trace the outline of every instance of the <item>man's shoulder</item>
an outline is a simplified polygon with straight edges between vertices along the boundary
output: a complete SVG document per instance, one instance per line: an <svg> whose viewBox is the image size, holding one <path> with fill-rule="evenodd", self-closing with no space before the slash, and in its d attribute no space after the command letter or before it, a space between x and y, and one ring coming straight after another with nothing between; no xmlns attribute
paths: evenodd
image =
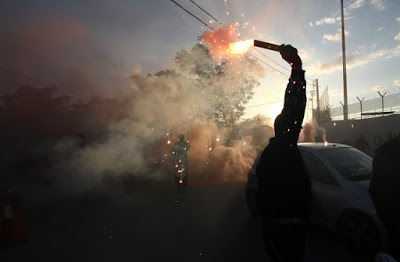
<svg viewBox="0 0 400 262"><path fill-rule="evenodd" d="M395 137L387 141L376 149L376 153L377 155L384 154L399 154L400 152L400 136Z"/></svg>

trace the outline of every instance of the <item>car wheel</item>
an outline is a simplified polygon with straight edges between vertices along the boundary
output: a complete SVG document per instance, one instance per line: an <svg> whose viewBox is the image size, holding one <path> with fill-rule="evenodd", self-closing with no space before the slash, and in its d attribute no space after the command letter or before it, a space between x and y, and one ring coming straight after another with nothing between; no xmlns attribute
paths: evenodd
<svg viewBox="0 0 400 262"><path fill-rule="evenodd" d="M372 218L367 215L360 212L349 212L346 214L342 215L338 222L338 231L340 236L343 240L346 246L355 251L359 252L375 254L379 251L381 246L379 232L376 224Z"/></svg>
<svg viewBox="0 0 400 262"><path fill-rule="evenodd" d="M246 195L247 205L249 210L252 214L257 215L258 213L258 209L256 203L256 199L257 191L254 189L249 189L246 191Z"/></svg>

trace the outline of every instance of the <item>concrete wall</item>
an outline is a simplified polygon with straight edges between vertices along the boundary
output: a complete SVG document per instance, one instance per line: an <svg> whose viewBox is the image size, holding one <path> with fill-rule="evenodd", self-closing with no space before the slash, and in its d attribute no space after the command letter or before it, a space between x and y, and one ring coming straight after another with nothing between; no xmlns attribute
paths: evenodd
<svg viewBox="0 0 400 262"><path fill-rule="evenodd" d="M392 138L400 135L400 115L390 115L381 117L371 118L360 120L334 121L326 125L321 126L326 130L326 140L329 142L333 142L347 144L355 147L373 157L376 148Z"/></svg>

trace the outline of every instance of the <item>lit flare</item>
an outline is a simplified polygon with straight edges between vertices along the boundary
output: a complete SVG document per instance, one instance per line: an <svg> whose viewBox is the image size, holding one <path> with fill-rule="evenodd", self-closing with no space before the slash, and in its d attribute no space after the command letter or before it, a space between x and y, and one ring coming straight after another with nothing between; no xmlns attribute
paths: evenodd
<svg viewBox="0 0 400 262"><path fill-rule="evenodd" d="M229 43L229 49L226 51L230 54L234 55L238 55L245 54L250 48L250 47L254 46L254 40L252 39L248 39L250 40L245 40L237 42L231 43Z"/></svg>

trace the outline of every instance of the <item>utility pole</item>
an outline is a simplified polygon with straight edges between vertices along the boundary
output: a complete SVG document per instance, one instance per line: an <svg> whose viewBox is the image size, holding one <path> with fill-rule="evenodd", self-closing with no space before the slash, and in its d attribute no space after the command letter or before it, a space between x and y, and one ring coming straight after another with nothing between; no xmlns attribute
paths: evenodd
<svg viewBox="0 0 400 262"><path fill-rule="evenodd" d="M313 99L315 92L313 89L311 92L310 90L311 98L311 115L312 123L316 122L315 121L314 115L313 100L315 99Z"/></svg>
<svg viewBox="0 0 400 262"><path fill-rule="evenodd" d="M316 119L318 125L319 123L320 113L320 109L319 92L318 79L315 80L316 96L316 104L317 102L316 109Z"/></svg>
<svg viewBox="0 0 400 262"><path fill-rule="evenodd" d="M344 18L343 4L343 0L341 0L341 22L342 42L342 47L343 67L343 85L344 99L343 110L344 120L348 120L348 108L347 89L347 82L346 67L345 40Z"/></svg>

